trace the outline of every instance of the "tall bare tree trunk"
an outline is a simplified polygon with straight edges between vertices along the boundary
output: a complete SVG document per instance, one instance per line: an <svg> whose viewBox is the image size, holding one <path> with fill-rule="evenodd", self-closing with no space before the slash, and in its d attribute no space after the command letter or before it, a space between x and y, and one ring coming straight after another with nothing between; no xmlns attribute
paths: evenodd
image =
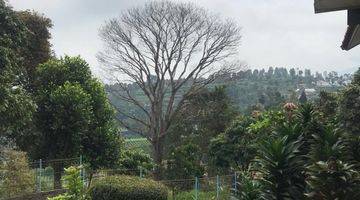
<svg viewBox="0 0 360 200"><path fill-rule="evenodd" d="M189 3L178 3L171 1L152 1L143 6L128 10L119 17L108 21L101 29L100 34L105 44L105 49L98 56L99 61L104 64L111 77L118 81L113 94L122 101L131 104L142 113L136 115L133 109L116 109L124 118L120 122L126 129L138 133L149 140L153 146L153 157L156 163L155 178L161 179L164 145L168 129L172 123L172 120L181 109L184 102L188 96L195 93L212 82L218 77L233 72L235 66L223 66L222 62L237 54L237 49L241 38L240 27L232 21L222 19L206 10ZM140 89L144 95L145 99L137 97L134 88ZM118 75L122 75L120 80Z"/></svg>
<svg viewBox="0 0 360 200"><path fill-rule="evenodd" d="M154 175L156 180L160 180L162 179L163 159L163 142L164 142L162 138L157 138L153 143L154 153L153 151L154 156L154 160L156 165L155 168Z"/></svg>

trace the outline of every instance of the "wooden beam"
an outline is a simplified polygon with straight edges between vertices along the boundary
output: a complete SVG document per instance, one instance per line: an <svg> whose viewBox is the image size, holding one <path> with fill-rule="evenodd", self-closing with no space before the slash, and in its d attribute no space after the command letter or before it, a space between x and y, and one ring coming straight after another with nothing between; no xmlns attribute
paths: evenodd
<svg viewBox="0 0 360 200"><path fill-rule="evenodd" d="M360 1L358 0L315 0L314 6L315 8L315 13L329 12L333 11L344 10L355 9L359 9L360 7Z"/></svg>

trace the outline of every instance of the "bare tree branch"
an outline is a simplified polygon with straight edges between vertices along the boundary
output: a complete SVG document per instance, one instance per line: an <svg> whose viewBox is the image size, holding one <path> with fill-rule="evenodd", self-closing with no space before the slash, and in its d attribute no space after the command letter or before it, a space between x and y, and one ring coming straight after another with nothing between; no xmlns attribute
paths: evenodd
<svg viewBox="0 0 360 200"><path fill-rule="evenodd" d="M119 17L109 21L101 28L100 35L105 45L105 50L98 54L98 59L114 74L119 76L119 90L115 94L121 100L132 104L144 112L144 116L134 116L120 108L120 113L137 123L131 124L121 122L130 129L135 129L132 125L136 124L147 129L144 133L148 139L152 142L157 153L156 161L161 160L161 150L160 143L166 135L175 115L181 108L186 97L195 93L212 82L228 69L222 67L222 62L237 54L237 49L240 43L240 28L230 20L222 20L219 16L211 14L204 9L197 7L190 3L177 3L169 1L153 1L139 7L128 10ZM147 100L138 101L124 80L129 80L140 89Z"/></svg>

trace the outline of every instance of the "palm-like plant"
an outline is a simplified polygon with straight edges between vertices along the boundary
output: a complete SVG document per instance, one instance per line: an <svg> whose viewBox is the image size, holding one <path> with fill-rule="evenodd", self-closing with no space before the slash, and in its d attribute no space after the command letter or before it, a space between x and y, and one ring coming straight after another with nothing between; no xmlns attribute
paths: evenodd
<svg viewBox="0 0 360 200"><path fill-rule="evenodd" d="M346 160L350 163L354 165L357 170L360 170L360 136L348 134L347 136L346 134L344 145L345 143L345 150Z"/></svg>
<svg viewBox="0 0 360 200"><path fill-rule="evenodd" d="M300 123L305 126L314 120L318 115L317 111L316 110L313 105L309 103L304 103L306 104L302 104L298 109L296 115L296 120Z"/></svg>
<svg viewBox="0 0 360 200"><path fill-rule="evenodd" d="M330 200L335 199L341 200L360 199L360 175L358 171L354 170L353 166L334 159L330 159L330 160L326 162L320 161L312 165L308 168L309 174L307 181L310 191L307 196L312 199L321 199Z"/></svg>
<svg viewBox="0 0 360 200"><path fill-rule="evenodd" d="M279 200L288 199L302 199L303 197L304 185L303 166L303 159L301 155L299 155L299 149L301 144L298 140L294 141L289 141L287 136L275 139L271 141L265 141L260 145L259 150L259 154L257 161L260 167L259 171L262 175L262 184L264 185L263 194L263 198L268 199L275 199Z"/></svg>
<svg viewBox="0 0 360 200"><path fill-rule="evenodd" d="M325 162L331 158L339 159L343 159L342 158L344 151L345 146L344 145L344 141L340 132L336 131L333 126L326 126L328 127L324 127L323 131L320 132L312 135L313 139L311 142L309 155L308 156L313 163L320 161L325 161Z"/></svg>
<svg viewBox="0 0 360 200"><path fill-rule="evenodd" d="M240 173L238 178L239 181L236 183L238 187L237 186L238 190L235 191L236 197L242 200L259 200L261 199L261 195L262 185L261 185L259 180L256 179L254 174L249 171L245 171L241 173Z"/></svg>

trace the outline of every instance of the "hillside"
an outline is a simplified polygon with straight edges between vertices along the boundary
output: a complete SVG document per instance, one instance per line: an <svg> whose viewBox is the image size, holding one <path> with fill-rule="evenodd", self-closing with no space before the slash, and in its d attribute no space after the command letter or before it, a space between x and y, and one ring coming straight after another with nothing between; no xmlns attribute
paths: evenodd
<svg viewBox="0 0 360 200"><path fill-rule="evenodd" d="M305 90L306 93L309 100L316 100L317 97L320 91L335 91L342 88L350 82L351 78L350 74L339 75L337 72L331 72L313 73L307 69L303 71L292 68L289 70L285 68L273 68L271 67L266 70L265 69L257 70L246 70L220 77L214 82L208 86L210 89L220 85L225 85L227 93L231 100L234 107L238 109L239 112L246 113L254 106L259 106L266 108L276 106L285 101L296 101L302 91ZM116 92L118 89L118 85L107 85L106 88L109 98L113 105L120 109L130 110L135 115L141 115L141 112L134 107L125 102L119 100L116 96ZM135 98L146 105L147 101L141 90L133 84L128 86L132 92ZM124 116L118 115L118 118L124 118Z"/></svg>

